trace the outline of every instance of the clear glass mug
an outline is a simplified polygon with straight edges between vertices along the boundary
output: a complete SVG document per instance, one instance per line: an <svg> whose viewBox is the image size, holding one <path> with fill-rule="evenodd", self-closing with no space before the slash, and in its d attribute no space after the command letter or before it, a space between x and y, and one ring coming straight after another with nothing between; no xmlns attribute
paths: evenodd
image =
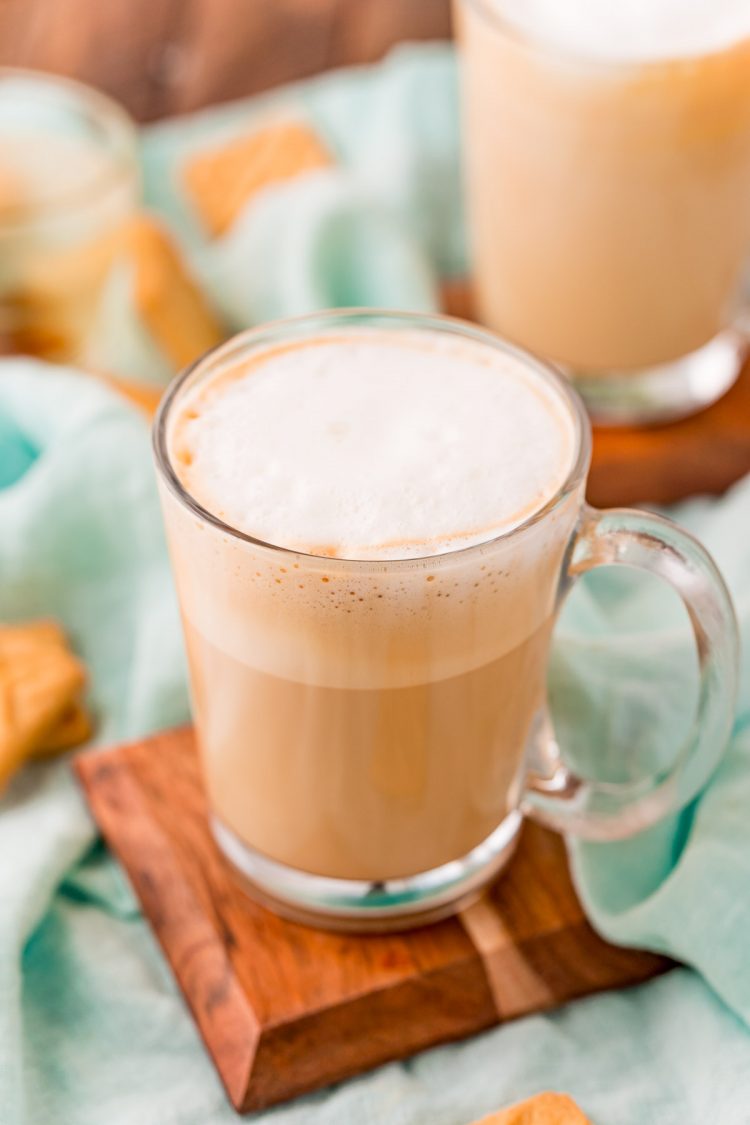
<svg viewBox="0 0 750 1125"><path fill-rule="evenodd" d="M100 93L74 81L32 71L0 67L0 354L28 354L56 362L83 360L98 304L117 246L118 237L137 204L140 178L135 125L121 107Z"/></svg>
<svg viewBox="0 0 750 1125"><path fill-rule="evenodd" d="M579 56L524 35L503 17L503 0L453 0L461 57L463 148L473 272L480 320L520 345L551 360L572 376L596 422L651 424L694 412L721 396L736 379L746 351L747 330L743 278L750 256L750 40L695 58L619 62Z"/></svg>
<svg viewBox="0 0 750 1125"><path fill-rule="evenodd" d="M165 522L187 645L193 710L213 831L220 848L255 896L284 915L323 926L356 930L399 928L449 915L476 894L510 860L524 815L587 839L610 840L637 832L690 800L706 782L723 752L733 718L739 646L733 609L725 584L706 550L678 526L651 513L625 510L595 511L583 499L590 456L590 426L579 397L555 370L482 329L449 318L369 311L335 311L277 323L242 334L203 357L174 381L163 399L154 427L154 446ZM186 394L197 385L258 355L264 348L362 327L392 332L429 330L511 353L540 376L569 412L577 436L575 458L564 484L548 504L512 531L476 546L419 559L360 561L308 555L249 537L204 509L181 485L170 438ZM692 621L701 669L696 726L671 769L625 784L602 783L576 775L559 755L545 703L546 664L555 617L572 582L594 567L613 564L640 568L664 578L680 593Z"/></svg>

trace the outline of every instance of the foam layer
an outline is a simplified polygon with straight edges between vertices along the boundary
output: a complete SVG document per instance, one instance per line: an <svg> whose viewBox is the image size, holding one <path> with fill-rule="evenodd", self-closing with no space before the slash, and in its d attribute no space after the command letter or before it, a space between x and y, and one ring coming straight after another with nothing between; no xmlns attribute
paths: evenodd
<svg viewBox="0 0 750 1125"><path fill-rule="evenodd" d="M0 126L0 185L4 189L0 193L0 212L5 209L29 208L87 188L101 180L110 169L112 158L110 154L99 149L85 137L55 135L51 132L42 131L23 134L7 133Z"/></svg>
<svg viewBox="0 0 750 1125"><path fill-rule="evenodd" d="M700 55L722 50L750 35L750 3L746 0L488 0L499 14L530 36L581 54L610 59L641 60Z"/></svg>
<svg viewBox="0 0 750 1125"><path fill-rule="evenodd" d="M366 559L415 557L444 552L487 540L517 525L545 505L565 481L575 453L574 423L565 402L536 372L517 359L480 344L460 342L433 332L399 334L361 329L269 350L238 369L225 371L187 396L170 436L172 456L182 483L201 505L237 529L273 544L325 556Z"/></svg>

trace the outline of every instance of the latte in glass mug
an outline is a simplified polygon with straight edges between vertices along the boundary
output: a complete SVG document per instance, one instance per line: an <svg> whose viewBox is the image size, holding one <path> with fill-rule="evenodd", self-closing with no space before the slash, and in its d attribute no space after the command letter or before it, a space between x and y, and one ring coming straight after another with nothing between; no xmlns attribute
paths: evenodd
<svg viewBox="0 0 750 1125"><path fill-rule="evenodd" d="M478 330L444 319L393 314L338 313L283 323L226 344L185 374L163 406L155 433L165 515L187 646L194 715L214 832L220 845L260 896L293 915L365 925L445 912L489 878L508 857L515 842L528 775L530 746L544 729L545 671L551 633L582 511L589 442L585 415L569 386L540 363Z"/></svg>
<svg viewBox="0 0 750 1125"><path fill-rule="evenodd" d="M654 421L689 413L718 398L737 378L745 348L736 324L746 306L743 284L750 256L750 5L744 0L453 0L461 54L464 159L473 271L480 319L515 342L566 367L597 418L614 422Z"/></svg>
<svg viewBox="0 0 750 1125"><path fill-rule="evenodd" d="M505 816L532 715L541 695L559 559L570 532L570 520L559 519L510 552L472 554L447 568L442 556L507 532L543 506L565 480L575 451L574 426L562 400L516 358L428 333L402 335L371 331L318 337L303 344L273 346L239 368L220 373L186 399L170 438L181 482L205 507L245 533L286 548L332 561L314 569L275 557L238 574L233 542L218 556L212 588L185 600L185 624L209 789L217 816L244 841L280 862L322 875L377 880L407 876L461 857L489 834ZM390 560L436 555L436 563L391 570ZM362 575L337 566L339 558L371 561Z"/></svg>

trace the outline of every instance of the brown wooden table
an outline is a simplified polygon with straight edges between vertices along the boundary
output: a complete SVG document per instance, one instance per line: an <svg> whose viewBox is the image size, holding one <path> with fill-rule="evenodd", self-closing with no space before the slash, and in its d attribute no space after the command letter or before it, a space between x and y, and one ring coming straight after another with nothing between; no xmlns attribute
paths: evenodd
<svg viewBox="0 0 750 1125"><path fill-rule="evenodd" d="M149 120L248 94L333 67L376 60L400 39L446 38L450 33L449 0L0 0L0 64L41 68L84 80L121 100L139 120Z"/></svg>

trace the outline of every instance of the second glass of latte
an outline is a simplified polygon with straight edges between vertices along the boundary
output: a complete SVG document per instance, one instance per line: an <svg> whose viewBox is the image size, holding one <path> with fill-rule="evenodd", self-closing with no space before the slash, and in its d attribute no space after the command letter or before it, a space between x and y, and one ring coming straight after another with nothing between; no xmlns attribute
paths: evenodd
<svg viewBox="0 0 750 1125"><path fill-rule="evenodd" d="M746 322L743 282L750 255L750 4L737 0L453 0L461 48L465 172L473 268L480 319L510 339L555 362L574 379L596 420L615 423L658 422L688 414L714 401L735 381L745 352Z"/></svg>
<svg viewBox="0 0 750 1125"><path fill-rule="evenodd" d="M726 587L706 551L673 524L652 514L626 511L596 512L583 501L590 450L589 422L575 391L551 367L481 329L447 318L350 310L314 315L247 332L210 353L175 381L164 399L153 430L158 475L189 660L193 710L213 831L222 850L251 893L286 916L322 925L357 930L399 928L451 914L480 890L511 857L524 814L561 830L604 841L636 832L692 799L723 752L732 720L737 670L737 628ZM701 680L695 728L671 769L617 784L577 776L559 756L545 702L546 664L554 622L564 595L577 576L601 564L638 566L666 579L685 600L695 632Z"/></svg>

